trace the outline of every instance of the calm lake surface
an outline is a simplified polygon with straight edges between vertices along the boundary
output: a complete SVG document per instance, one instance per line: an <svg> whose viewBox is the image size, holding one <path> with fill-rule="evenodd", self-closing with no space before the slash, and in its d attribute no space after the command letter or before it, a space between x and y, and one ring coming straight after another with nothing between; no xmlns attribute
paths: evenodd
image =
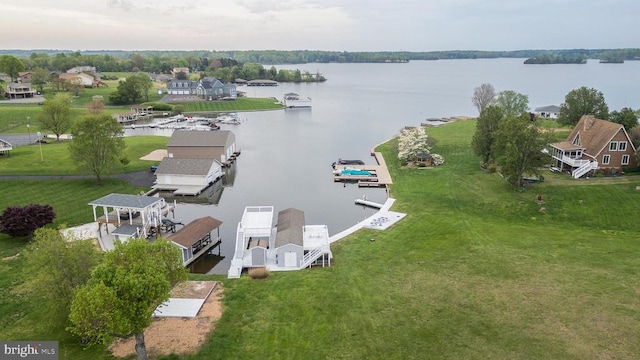
<svg viewBox="0 0 640 360"><path fill-rule="evenodd" d="M210 273L226 273L235 243L235 231L245 206L258 205L273 205L276 212L291 207L303 210L307 224L326 224L332 236L372 214L372 210L354 205L354 200L366 195L369 200L384 202L386 198L385 190L359 188L354 184L333 183L330 164L338 159L361 159L368 163L376 163L370 155L372 148L394 136L406 125L416 126L430 117L476 116L477 112L471 103L473 89L483 83L491 83L497 91L512 90L528 95L531 109L548 105L560 105L569 91L584 86L596 88L603 93L611 111L627 106L636 109L640 106L640 62L627 62L623 64L601 64L593 60L584 65L523 65L524 59L467 60L414 61L404 64L311 64L284 66L278 68L307 70L312 73L321 72L329 81L316 84L281 84L276 87L239 87L250 97L273 97L280 99L284 93L293 92L313 98L313 108L241 113L242 125L221 125L236 134L237 145L242 151L227 185L216 184L210 191L218 204L202 204L184 203L179 196L176 217L186 223L202 216L212 216L224 222L221 227L223 260L211 269ZM127 130L127 135L162 134L161 130Z"/></svg>

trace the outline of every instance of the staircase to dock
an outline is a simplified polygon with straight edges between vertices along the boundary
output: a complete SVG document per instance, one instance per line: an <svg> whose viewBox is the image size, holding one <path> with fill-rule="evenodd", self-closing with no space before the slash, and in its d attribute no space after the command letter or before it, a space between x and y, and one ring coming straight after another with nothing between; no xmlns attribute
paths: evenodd
<svg viewBox="0 0 640 360"><path fill-rule="evenodd" d="M228 271L228 278L239 278L242 271L243 265L243 259L245 246L244 243L244 229L239 222L237 230L236 244L233 258L231 261L230 267Z"/></svg>
<svg viewBox="0 0 640 360"><path fill-rule="evenodd" d="M325 253L323 247L321 246L308 251L303 257L303 258L300 263L300 270L309 266Z"/></svg>

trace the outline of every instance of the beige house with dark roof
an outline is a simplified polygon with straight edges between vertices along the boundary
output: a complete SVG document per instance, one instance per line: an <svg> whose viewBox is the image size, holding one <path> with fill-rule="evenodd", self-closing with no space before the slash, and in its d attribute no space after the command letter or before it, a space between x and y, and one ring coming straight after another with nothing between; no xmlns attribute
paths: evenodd
<svg viewBox="0 0 640 360"><path fill-rule="evenodd" d="M607 169L619 172L623 166L637 166L635 157L636 149L623 125L596 118L592 115L583 115L565 141L552 144L550 154L556 162L556 166L561 170L571 170L573 178L579 178L598 169Z"/></svg>
<svg viewBox="0 0 640 360"><path fill-rule="evenodd" d="M237 150L236 147L235 136L233 132L227 130L209 131L199 131L177 130L173 133L167 144L168 157L187 159L214 159L223 164L231 160Z"/></svg>

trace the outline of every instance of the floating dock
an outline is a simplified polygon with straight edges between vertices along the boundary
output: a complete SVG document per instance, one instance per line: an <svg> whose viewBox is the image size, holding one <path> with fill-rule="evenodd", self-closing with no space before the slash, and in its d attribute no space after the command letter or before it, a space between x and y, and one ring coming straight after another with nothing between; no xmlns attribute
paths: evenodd
<svg viewBox="0 0 640 360"><path fill-rule="evenodd" d="M371 201L364 199L356 199L355 202L355 204L362 205L374 208L380 209L385 205Z"/></svg>

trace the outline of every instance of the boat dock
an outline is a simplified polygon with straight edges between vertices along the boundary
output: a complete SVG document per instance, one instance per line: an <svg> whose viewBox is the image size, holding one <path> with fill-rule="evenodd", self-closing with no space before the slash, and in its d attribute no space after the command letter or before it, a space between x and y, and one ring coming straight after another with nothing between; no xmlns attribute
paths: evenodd
<svg viewBox="0 0 640 360"><path fill-rule="evenodd" d="M392 180L387 168L384 158L380 152L372 152L371 155L376 159L377 165L370 164L360 165L355 164L343 165L335 165L335 169L338 170L345 168L369 172L371 175L334 175L334 182L357 182L359 187L386 187L386 185L392 184Z"/></svg>
<svg viewBox="0 0 640 360"><path fill-rule="evenodd" d="M357 199L355 200L355 204L362 205L374 208L380 209L385 205L383 204L382 204L367 200L363 198L364 199Z"/></svg>

